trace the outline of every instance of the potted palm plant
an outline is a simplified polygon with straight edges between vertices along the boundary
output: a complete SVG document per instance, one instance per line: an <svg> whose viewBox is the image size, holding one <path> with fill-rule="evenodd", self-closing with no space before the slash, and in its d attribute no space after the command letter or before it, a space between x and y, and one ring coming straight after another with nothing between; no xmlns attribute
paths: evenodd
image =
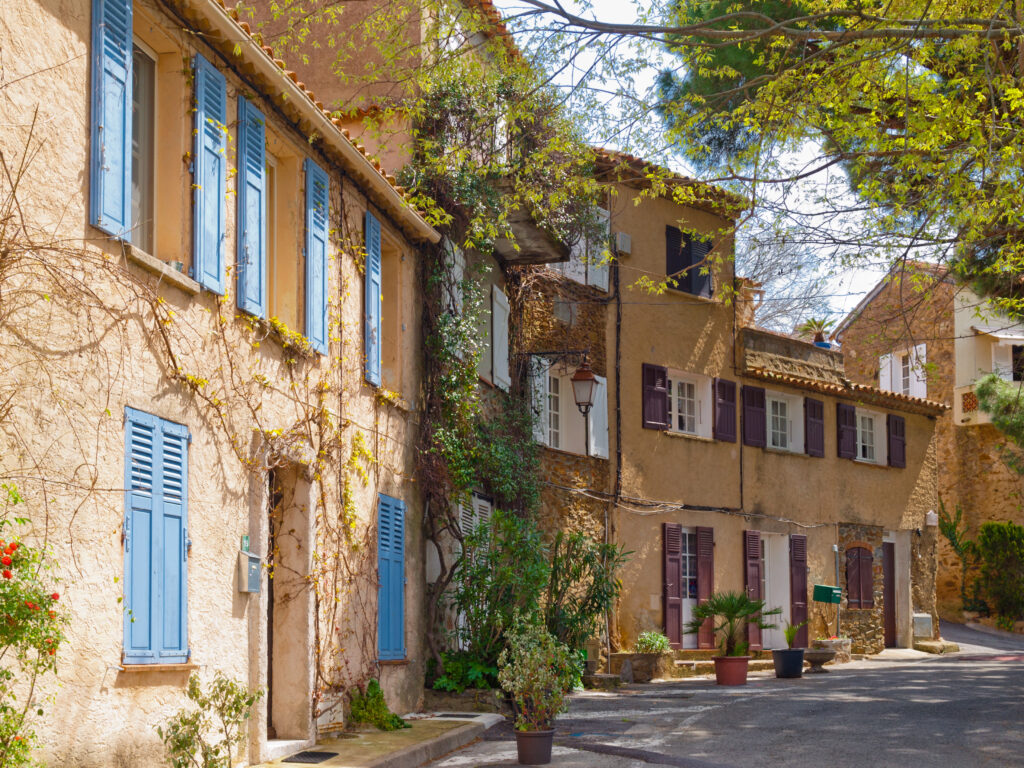
<svg viewBox="0 0 1024 768"><path fill-rule="evenodd" d="M516 624L506 635L507 645L499 657L499 681L502 687L512 698L515 715L515 729L519 763L527 765L542 765L550 763L554 732L553 723L555 717L566 709L568 696L573 680L573 657L568 647L558 641L539 620L521 619L517 617Z"/></svg>
<svg viewBox="0 0 1024 768"><path fill-rule="evenodd" d="M746 683L748 664L750 657L747 653L749 647L745 638L748 623L764 629L771 629L776 625L766 621L765 617L781 613L781 609L765 610L765 602L761 600L752 600L743 593L735 592L715 593L704 602L694 608L691 620L684 626L687 634L697 634L707 620L711 619L714 634L719 639L721 655L713 658L717 685L742 685Z"/></svg>
<svg viewBox="0 0 1024 768"><path fill-rule="evenodd" d="M796 625L787 622L783 631L787 645L787 649L776 649L772 651L774 665L777 678L799 678L803 675L804 648L793 648L799 630L808 623L804 621Z"/></svg>
<svg viewBox="0 0 1024 768"><path fill-rule="evenodd" d="M825 334L831 329L835 322L834 320L822 318L811 318L796 327L797 332L806 337L812 337L813 343L817 346L828 349L831 348L831 343L825 340Z"/></svg>

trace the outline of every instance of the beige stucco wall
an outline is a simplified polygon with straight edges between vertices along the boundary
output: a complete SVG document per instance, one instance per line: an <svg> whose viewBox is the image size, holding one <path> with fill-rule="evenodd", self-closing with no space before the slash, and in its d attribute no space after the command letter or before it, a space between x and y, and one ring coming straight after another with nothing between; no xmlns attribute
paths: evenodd
<svg viewBox="0 0 1024 768"><path fill-rule="evenodd" d="M0 398L13 395L10 412L0 422L0 474L14 479L26 499L35 537L47 537L65 582L63 604L71 617L69 641L59 654L59 673L41 692L54 700L37 728L49 764L72 768L161 765L155 727L184 705L187 671L119 672L122 639L124 434L121 415L126 404L190 427L188 622L192 659L204 679L218 670L254 688L266 683L266 576L259 596L238 593L236 566L240 536L249 534L254 552L267 552L267 464L291 467L306 528L294 533L316 578L295 580L289 588L305 595L308 646L296 652L320 663L296 667L282 685L306 687L320 709L303 716L306 732L343 716L332 704L346 687L379 675L388 701L398 712L415 708L423 690L421 508L412 478L420 363L417 357L420 313L415 301L416 250L385 220L385 238L401 251L396 271L402 310L394 345L399 347L398 397L382 398L363 382L362 216L367 204L358 186L331 166L330 357L286 351L277 335L236 315L232 275L224 300L204 290L193 296L144 271L88 223L88 175L90 2L43 0L8 8L0 27L7 85L0 93L1 147L6 162L19 162L35 115L32 152L18 195L33 238L63 249L36 250L20 261L18 274L3 274L5 308L0 320ZM376 498L379 491L407 501L406 641L409 663L376 667ZM191 128L173 131L181 143L161 146L159 187L169 191L158 207L157 257L190 262L190 175L183 159L191 149ZM235 107L239 92L252 92L230 73L226 264L235 263ZM176 46L179 69L199 43L149 2L136 5ZM347 463L357 433L374 457L365 484ZM246 758L260 760L266 733L265 702L254 714ZM313 150L263 103L269 122L301 158ZM355 521L349 536L342 531L341 482L350 477ZM166 333L180 373L208 380L194 392L176 376L160 329ZM163 103L167 121L189 126L190 117ZM174 312L164 325L154 318L153 310ZM315 628L322 652L312 646Z"/></svg>
<svg viewBox="0 0 1024 768"><path fill-rule="evenodd" d="M907 468L900 469L868 465L836 457L836 397L745 377L737 368L743 355L734 353L734 307L719 300L706 300L668 290L658 295L633 286L641 275L657 280L665 273L665 225L680 222L713 233L725 223L709 212L681 208L662 198L633 205L634 192L624 187L613 210L612 229L632 234L632 254L621 259L622 302L621 377L623 501L613 516L613 539L633 553L623 575L624 590L616 613L618 647L628 649L642 630L662 630L662 523L675 522L687 527L708 526L714 528L714 590L744 589L743 530L785 534L801 533L808 536L808 583L835 584L834 552L840 522L877 526L886 531L911 530L924 526L926 512L936 508L936 456L933 419L907 412ZM643 362L737 382L738 441L734 443L677 435L642 427L642 367ZM810 396L825 402L825 458L742 446L742 387L745 383L796 396ZM726 257L714 281L715 290L731 281L730 241L714 243ZM926 589L917 609L932 611ZM678 505L711 508L718 511L672 509ZM608 338L614 340L614 318L608 317ZM912 571L906 557L896 567ZM882 414L892 410L871 405L871 409ZM612 455L617 435L611 430Z"/></svg>

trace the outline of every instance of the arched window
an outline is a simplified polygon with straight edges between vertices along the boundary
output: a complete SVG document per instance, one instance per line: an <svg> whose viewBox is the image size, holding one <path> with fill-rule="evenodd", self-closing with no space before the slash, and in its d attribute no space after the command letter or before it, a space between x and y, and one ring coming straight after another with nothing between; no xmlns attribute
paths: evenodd
<svg viewBox="0 0 1024 768"><path fill-rule="evenodd" d="M854 547L846 549L846 571L848 608L874 608L873 587L873 553L867 547Z"/></svg>

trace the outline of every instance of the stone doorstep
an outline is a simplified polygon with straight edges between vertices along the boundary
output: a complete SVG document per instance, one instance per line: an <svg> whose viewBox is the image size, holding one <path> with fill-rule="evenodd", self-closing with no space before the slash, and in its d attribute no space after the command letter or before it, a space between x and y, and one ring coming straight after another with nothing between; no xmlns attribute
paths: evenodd
<svg viewBox="0 0 1024 768"><path fill-rule="evenodd" d="M959 652L959 646L955 643L940 639L938 640L914 640L913 647L914 650L921 651L932 654L946 654Z"/></svg>
<svg viewBox="0 0 1024 768"><path fill-rule="evenodd" d="M464 718L443 718L434 716L410 720L411 728L388 732L360 732L346 735L342 738L323 738L314 745L293 751L289 754L308 750L336 752L337 756L319 764L325 768L416 768L432 761L477 739L489 728L505 718L488 712L477 715L466 714ZM300 764L283 762L284 757L270 762L260 764L252 768L289 768Z"/></svg>
<svg viewBox="0 0 1024 768"><path fill-rule="evenodd" d="M714 661L706 661L678 659L674 661L671 673L672 678L685 678L703 675L714 675ZM752 659L748 664L748 671L753 672L774 670L774 662L770 659Z"/></svg>

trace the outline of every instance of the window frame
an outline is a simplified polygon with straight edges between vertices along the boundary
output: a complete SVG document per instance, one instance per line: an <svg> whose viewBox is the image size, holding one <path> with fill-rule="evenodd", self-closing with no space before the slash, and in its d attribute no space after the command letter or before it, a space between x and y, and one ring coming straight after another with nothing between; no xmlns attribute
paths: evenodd
<svg viewBox="0 0 1024 768"><path fill-rule="evenodd" d="M804 454L806 447L806 437L804 433L803 400L802 396L765 389L765 433L766 437L765 446L768 450L800 454ZM786 405L787 446L773 445L772 412L772 407L776 402Z"/></svg>
<svg viewBox="0 0 1024 768"><path fill-rule="evenodd" d="M668 392L668 426L666 431L674 434L707 439L712 439L712 420L710 410L712 398L712 380L705 376L668 368L666 381ZM678 423L679 413L677 395L675 391L677 383L685 383L692 384L694 388L695 412L695 431L689 431L679 428Z"/></svg>
<svg viewBox="0 0 1024 768"><path fill-rule="evenodd" d="M547 430L547 446L556 449L560 449L561 421L561 377L552 372L554 366L545 373L548 379L547 402L547 413L548 417Z"/></svg>
<svg viewBox="0 0 1024 768"><path fill-rule="evenodd" d="M130 75L132 79L132 97L130 107L132 111L132 135L129 139L132 146L130 153L132 160L130 199L129 203L132 226L128 233L127 240L135 247L151 255L156 257L157 231L156 221L157 215L157 172L158 168L157 147L157 127L159 123L159 79L158 75L159 61L159 54L134 32L132 38L132 67ZM149 205L148 243L137 242L141 217L135 215L142 212L136 210L134 193L136 188L134 176L136 169L134 146L136 129L139 123L135 109L137 101L137 89L135 85L135 79L138 74L135 59L136 49L151 62L151 106L150 115L148 165L149 177L146 192Z"/></svg>
<svg viewBox="0 0 1024 768"><path fill-rule="evenodd" d="M855 410L856 428L856 451L854 460L860 463L887 466L888 462L888 435L884 413L858 407ZM871 446L874 455L870 459L862 456L863 448L867 445L863 438L863 419L870 419L872 439Z"/></svg>

